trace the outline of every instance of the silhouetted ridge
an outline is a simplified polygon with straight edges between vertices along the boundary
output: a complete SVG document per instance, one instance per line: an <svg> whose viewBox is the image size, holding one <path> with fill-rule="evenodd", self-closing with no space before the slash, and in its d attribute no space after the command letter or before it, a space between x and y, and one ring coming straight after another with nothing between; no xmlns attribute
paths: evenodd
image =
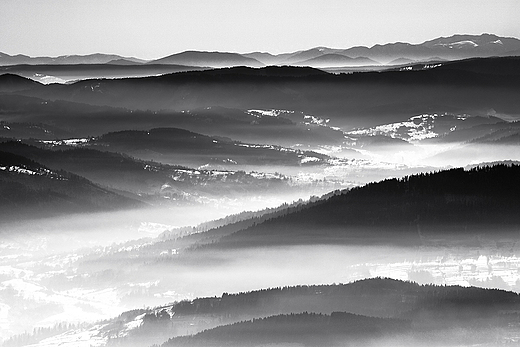
<svg viewBox="0 0 520 347"><path fill-rule="evenodd" d="M104 140L128 139L152 136L155 136L159 138L174 139L188 139L196 137L201 137L208 138L208 136L192 132L187 130L176 128L155 128L148 131L136 130L126 130L108 133L97 138Z"/></svg>
<svg viewBox="0 0 520 347"><path fill-rule="evenodd" d="M47 168L36 162L23 156L18 155L13 153L1 151L0 154L0 165L2 165L2 171L7 171L6 168L8 166L19 165L23 166L28 169L47 169Z"/></svg>
<svg viewBox="0 0 520 347"><path fill-rule="evenodd" d="M241 65L259 67L265 65L254 58L245 57L237 53L219 52L193 51L186 51L180 53L174 54L160 59L154 60L148 63L155 64L178 64L194 66L220 67L225 66Z"/></svg>
<svg viewBox="0 0 520 347"><path fill-rule="evenodd" d="M271 316L219 327L205 331L191 337L180 337L172 339L161 346L255 346L266 344L293 343L303 344L307 346L332 345L342 342L362 342L389 334L397 334L407 332L412 328L410 322L398 319L369 317L342 312L334 312L330 315L303 312L305 313Z"/></svg>
<svg viewBox="0 0 520 347"><path fill-rule="evenodd" d="M520 74L520 57L492 57L487 59L479 58L474 58L450 62L445 62L437 69L444 70L448 70L453 69L453 70L473 72L481 74L519 76Z"/></svg>
<svg viewBox="0 0 520 347"><path fill-rule="evenodd" d="M220 239L216 247L229 245L252 246L266 243L275 244L317 242L356 242L362 240L382 241L400 244L415 243L420 242L421 231L432 233L473 233L485 231L491 236L500 230L513 230L520 222L520 216L517 212L520 208L520 166L514 164L474 168L470 170L456 169L432 173L424 173L399 179L390 179L353 189L343 194L334 196L325 201L312 203L298 211L273 219ZM395 234L405 232L409 237L403 235Z"/></svg>
<svg viewBox="0 0 520 347"><path fill-rule="evenodd" d="M276 77L295 77L318 76L330 75L327 72L310 67L280 66L269 66L260 68L256 68L241 66L237 67L235 67L197 71L199 72L192 71L177 73L169 76L181 75L198 76L229 76L233 75L242 76L253 76Z"/></svg>
<svg viewBox="0 0 520 347"><path fill-rule="evenodd" d="M29 145L20 141L4 141L0 138L0 151L16 154L39 162L55 171L64 170L82 176L95 183L116 190L121 194L125 194L153 205L162 205L166 203L173 206L200 203L201 198L218 196L225 197L242 196L251 192L257 193L263 192L267 189L291 189L285 176L258 176L241 171L192 169L184 166L164 164L157 162L139 160L123 154L98 150L82 147L73 147L62 144L58 141L43 143L37 141L23 140L34 145ZM99 149L106 149L101 145ZM221 221L222 225L228 223Z"/></svg>
<svg viewBox="0 0 520 347"><path fill-rule="evenodd" d="M144 323L139 330L131 332L128 343L151 338L150 333L180 336L179 326L186 322L200 322L194 336L175 337L169 340L164 346L245 346L272 343L302 343L307 346L342 345L337 342L353 342L365 338L389 337L411 332L409 337L428 342L436 333L438 340L457 341L461 332L466 330L474 333L466 341L494 341L494 337L488 333L507 325L518 318L517 313L505 314L520 308L520 300L517 293L472 287L425 285L391 279L373 278L345 284L282 287L235 294L224 293L221 297L201 298L146 310L130 311L122 314L118 319L120 325L130 321L134 316L141 315ZM413 341L403 340L408 342L414 347ZM456 327L455 333L449 331Z"/></svg>
<svg viewBox="0 0 520 347"><path fill-rule="evenodd" d="M41 84L30 79L13 74L8 73L0 75L0 92L10 92L23 90L33 88L37 86L42 86Z"/></svg>
<svg viewBox="0 0 520 347"><path fill-rule="evenodd" d="M317 285L303 285L265 289L183 301L153 308L137 309L125 312L115 318L101 323L103 332L112 337L107 346L137 347L163 343L169 339L166 345L209 346L237 346L262 345L268 343L301 343L306 346L344 346L346 342L359 342L359 338L395 337L405 333L409 338L398 342L410 342L406 346L431 345L431 341L438 341L440 346L453 345L463 336L472 343L495 342L506 334L515 333L519 316L520 298L517 293L499 290L457 286L421 285L412 282L383 278L372 278L345 284Z"/></svg>
<svg viewBox="0 0 520 347"><path fill-rule="evenodd" d="M359 57L353 58L340 54L336 54L332 53L330 54L326 54L306 60L295 63L297 65L321 66L324 67L340 66L357 65L376 65L381 64L371 59L364 57Z"/></svg>
<svg viewBox="0 0 520 347"><path fill-rule="evenodd" d="M128 208L144 207L146 205L139 201L124 197L99 186L80 176L61 170L53 170L30 159L8 152L0 152L0 221L2 222L20 219L30 219L60 215L68 213L76 213L113 210Z"/></svg>
<svg viewBox="0 0 520 347"><path fill-rule="evenodd" d="M120 152L145 160L151 160L178 165L197 167L211 163L241 165L302 165L301 155L309 155L324 161L327 156L313 152L306 152L284 148L279 146L248 144L221 137L212 137L176 128L157 128L147 131L130 130L110 133L95 138L86 145L102 150ZM305 165L316 165L319 161L314 161Z"/></svg>
<svg viewBox="0 0 520 347"><path fill-rule="evenodd" d="M66 100L83 103L157 111L164 110L177 111L218 106L246 110L253 108L268 110L272 109L301 111L305 113L324 116L340 125L349 127L373 125L401 120L404 114L412 114L453 112L472 114L481 114L486 110L494 109L497 113L515 114L519 104L520 75L507 73L509 64L520 64L520 58L486 58L490 67L463 68L467 62L462 62L458 65L446 65L425 69L423 64L419 71L362 72L347 74L330 74L317 70L304 68L270 67L263 69L254 69L241 67L200 72L186 72L153 77L112 80L88 80L62 86L51 85L24 91L19 94L53 100ZM501 74L492 74L493 65ZM159 112L150 117L159 117ZM159 125L167 125L166 120ZM500 68L504 62L506 67Z"/></svg>
<svg viewBox="0 0 520 347"><path fill-rule="evenodd" d="M263 314L287 312L291 310L312 310L313 306L317 312L332 312L336 309L347 310L378 316L402 315L418 307L432 309L441 304L446 305L450 303L455 307L467 306L472 303L481 305L489 308L493 306L500 307L510 305L520 305L520 297L516 293L499 290L486 289L474 287L422 285L412 282L386 278L370 278L345 284L288 286L236 293L225 293L220 297L199 298L189 301L183 301L173 304L173 310L177 315L210 314L236 314L240 313ZM414 301L400 302L396 299L405 296L414 297ZM371 298L380 297L379 307L377 302L371 302ZM353 299L364 301L363 305ZM320 305L315 304L320 301Z"/></svg>

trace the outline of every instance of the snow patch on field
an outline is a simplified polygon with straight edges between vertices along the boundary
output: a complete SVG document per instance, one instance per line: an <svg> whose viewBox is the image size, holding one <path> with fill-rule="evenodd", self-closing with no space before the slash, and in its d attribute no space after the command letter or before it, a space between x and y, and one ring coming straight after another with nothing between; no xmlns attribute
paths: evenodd
<svg viewBox="0 0 520 347"><path fill-rule="evenodd" d="M247 113L256 117L266 116L271 117L277 117L284 113L289 114L293 114L294 112L295 111L283 110L272 109L270 110L250 109L251 110L247 110Z"/></svg>
<svg viewBox="0 0 520 347"><path fill-rule="evenodd" d="M310 115L305 115L304 118L304 124L309 125L314 124L312 125L327 126L327 123L329 123L330 119L322 119L322 118Z"/></svg>
<svg viewBox="0 0 520 347"><path fill-rule="evenodd" d="M301 160L302 165L303 164L311 162L319 162L322 160L316 157L313 157L303 156Z"/></svg>
<svg viewBox="0 0 520 347"><path fill-rule="evenodd" d="M144 318L146 314L147 313L143 313L143 314L137 316L131 321L125 324L125 327L122 332L121 330L120 337L126 336L128 333L128 332L132 330L140 327L143 323Z"/></svg>
<svg viewBox="0 0 520 347"><path fill-rule="evenodd" d="M106 325L96 325L87 330L72 330L62 334L45 339L36 344L29 345L25 347L53 347L57 346L64 347L97 347L106 345L108 337L103 335L102 330Z"/></svg>
<svg viewBox="0 0 520 347"><path fill-rule="evenodd" d="M91 139L89 138L76 138L78 139L74 139L54 140L49 140L39 141L42 143L52 146L64 146L62 145L75 147L87 144Z"/></svg>
<svg viewBox="0 0 520 347"><path fill-rule="evenodd" d="M62 180L66 180L68 179L50 170L43 168L39 168L35 171L24 166L12 165L10 166L0 166L0 171L5 171L7 172L21 174L35 176L45 176L52 179Z"/></svg>
<svg viewBox="0 0 520 347"><path fill-rule="evenodd" d="M358 129L347 132L347 134L353 136L358 135L371 136L382 135L414 142L430 138L438 137L440 135L433 131L435 120L440 116L436 114L428 115L430 114L424 114L409 118L407 121L385 124L370 128Z"/></svg>
<svg viewBox="0 0 520 347"><path fill-rule="evenodd" d="M463 257L452 255L437 256L423 261L407 261L394 263L370 264L365 264L369 269L370 277L387 277L404 280L420 281L415 274L422 274L423 277L427 275L428 281L438 285L451 285L493 287L498 287L501 289L510 290L516 287L519 283L518 274L518 269L520 265L520 258L517 256L488 255L480 254L473 257Z"/></svg>

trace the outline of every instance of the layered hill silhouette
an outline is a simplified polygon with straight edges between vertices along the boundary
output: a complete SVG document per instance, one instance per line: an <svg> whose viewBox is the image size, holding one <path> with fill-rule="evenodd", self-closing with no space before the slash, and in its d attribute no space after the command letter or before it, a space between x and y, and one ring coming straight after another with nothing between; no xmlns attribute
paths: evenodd
<svg viewBox="0 0 520 347"><path fill-rule="evenodd" d="M222 326L188 337L178 337L170 340L160 346L252 346L276 344L285 344L302 346L339 346L348 343L362 345L380 342L385 339L395 338L402 339L402 335L411 333L411 324L407 321L389 318L378 318L362 316L343 312L334 312L330 315L326 315L311 313L304 313L285 315L280 315Z"/></svg>
<svg viewBox="0 0 520 347"><path fill-rule="evenodd" d="M245 57L239 54L235 53L209 52L191 51L187 51L181 53L175 54L159 59L151 61L152 64L172 64L193 66L206 67L219 67L241 66L260 67L265 65L253 58Z"/></svg>
<svg viewBox="0 0 520 347"><path fill-rule="evenodd" d="M0 65L7 65L30 64L38 65L51 64L103 64L108 63L114 60L124 59L125 60L130 61L135 64L146 62L141 59L130 57L123 57L118 55L97 53L88 55L66 55L55 57L29 57L29 56L20 54L16 55L11 55L0 52Z"/></svg>
<svg viewBox="0 0 520 347"><path fill-rule="evenodd" d="M128 156L117 153L101 151L88 148L78 148L63 146L58 149L53 150L36 147L17 141L9 141L3 142L0 138L0 151L15 154L39 162L55 171L66 171L84 177L97 184L114 189L121 192L130 192L138 199L153 204L164 203L166 197L168 203L195 203L200 196L220 198L238 196L254 192L265 192L270 189L277 190L282 190L290 188L286 185L287 178L281 175L248 174L244 172L199 170L186 167L167 165L156 162L138 160ZM39 146L47 146L41 143L35 143Z"/></svg>
<svg viewBox="0 0 520 347"><path fill-rule="evenodd" d="M102 107L58 100L52 101L37 98L14 95L0 95L0 103L2 107L0 114L0 137L51 140L99 136L106 133L131 129L138 130L147 130L158 127L171 127L180 128L199 133L232 138L243 142L292 146L296 144L340 144L345 136L342 131L319 125L306 124L303 113L285 113L281 111L275 116L254 111L218 107L202 108L185 111L144 111L110 107ZM33 82L21 78L21 81Z"/></svg>
<svg viewBox="0 0 520 347"><path fill-rule="evenodd" d="M491 346L512 341L518 316L517 311L520 304L518 293L471 287L424 285L390 279L373 278L345 284L282 287L232 294L226 293L218 297L199 298L148 309L139 309L128 311L96 328L98 332L96 337L111 336L111 344L131 347L154 343L166 346L222 346L276 344L298 344L308 346L334 345L346 342L390 342L402 345L413 345L421 342L430 345L485 343Z"/></svg>
<svg viewBox="0 0 520 347"><path fill-rule="evenodd" d="M486 58L444 63L437 67L415 71L401 71L371 72L335 75L307 68L302 70L292 67L270 67L261 69L237 68L182 73L137 79L111 80L90 80L62 86L41 86L17 92L23 95L53 100L58 99L101 106L123 107L128 109L171 110L182 110L218 106L241 109L275 109L300 111L329 118L340 126L348 127L369 126L402 119L402 114L410 114L455 112L486 116L490 110L504 114L514 114L520 106L517 96L520 83L519 57Z"/></svg>
<svg viewBox="0 0 520 347"><path fill-rule="evenodd" d="M303 158L310 156L317 159L305 165L310 165L323 163L327 156L313 152L307 152L270 145L260 145L243 143L231 140L227 138L212 137L176 128L156 128L146 131L123 131L110 133L91 139L86 146L107 151L125 153L144 160L153 160L165 163L195 167L204 165L237 166L300 166L306 162Z"/></svg>
<svg viewBox="0 0 520 347"><path fill-rule="evenodd" d="M502 37L487 33L479 35L458 34L447 37L440 37L418 44L413 44L401 42L382 44L377 44L371 47L361 46L346 48L339 48L317 47L306 50L276 54L265 52L255 52L243 54L226 52L187 51L147 62L148 63L171 64L212 67L239 66L243 65L257 67L265 65L290 65L332 54L339 55L349 58L358 58L371 59L366 61L371 66L373 61L385 64L397 59L405 59L415 61L422 61L434 59L443 59L454 60L474 57L511 56L519 55L520 49L520 40L512 37ZM39 64L111 64L115 61L127 61L123 64L141 64L147 61L137 58L106 54L72 55L53 57L30 57L22 54L12 55L0 53L0 65ZM360 61L351 61L345 60L343 66L359 65ZM310 62L310 66L315 66Z"/></svg>
<svg viewBox="0 0 520 347"><path fill-rule="evenodd" d="M520 39L509 37L501 37L491 34L483 34L481 35L455 35L448 37L441 37L418 44L413 44L402 42L383 44L377 44L371 47L360 46L343 49L333 49L324 47L320 47L294 53L288 55L280 56L279 64L290 64L331 54L336 54L345 56L351 58L359 58L370 59L376 62L384 64L395 64L395 60L399 59L398 63L406 63L410 61L447 60L454 60L478 57L505 56L517 56L520 48ZM262 61L262 56L258 56L259 60ZM344 66L352 65L347 63Z"/></svg>
<svg viewBox="0 0 520 347"><path fill-rule="evenodd" d="M55 216L70 213L83 213L131 208L145 207L147 205L140 201L122 196L99 186L80 176L61 170L51 170L43 165L24 157L7 152L0 152L0 213L2 222Z"/></svg>
<svg viewBox="0 0 520 347"><path fill-rule="evenodd" d="M369 58L363 57L351 58L347 56L335 53L321 55L307 60L294 63L294 65L299 66L310 66L318 68L334 67L351 66L375 65L379 64L379 63Z"/></svg>
<svg viewBox="0 0 520 347"><path fill-rule="evenodd" d="M14 92L19 91L36 88L42 85L41 84L32 80L13 74L6 73L8 74L0 74L0 92Z"/></svg>
<svg viewBox="0 0 520 347"><path fill-rule="evenodd" d="M45 84L56 83L71 83L79 80L97 78L117 78L140 77L153 76L185 71L194 71L206 69L200 67L169 64L137 64L131 61L123 59L117 59L106 63L100 64L55 64L35 65L29 64L2 66L0 64L0 74L5 73L14 74L28 78Z"/></svg>

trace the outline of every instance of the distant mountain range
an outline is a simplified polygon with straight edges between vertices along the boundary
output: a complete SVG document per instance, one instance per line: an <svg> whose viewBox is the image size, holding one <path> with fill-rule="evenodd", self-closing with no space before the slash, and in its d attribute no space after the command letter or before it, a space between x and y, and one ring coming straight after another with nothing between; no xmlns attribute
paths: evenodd
<svg viewBox="0 0 520 347"><path fill-rule="evenodd" d="M14 55L10 55L0 52L0 65L7 65L30 64L39 65L72 64L103 64L110 63L114 61L123 60L131 62L134 64L138 64L146 62L146 60L130 57L123 57L118 55L108 54L103 54L99 53L86 55L66 55L55 57L30 57L22 54Z"/></svg>
<svg viewBox="0 0 520 347"><path fill-rule="evenodd" d="M375 45L371 47L359 46L343 49L336 49L324 47L318 47L306 50L279 54L272 54L264 52L254 52L244 54L225 52L186 51L151 61L136 58L105 54L75 55L52 57L31 57L24 55L10 55L0 52L0 65L37 64L104 64L123 65L148 63L155 64L166 64L187 65L197 67L223 67L238 66L261 67L267 65L289 65L318 67L322 68L327 67L393 64L405 64L410 61L447 60L455 60L476 57L505 56L520 56L520 40L512 37L502 37L491 34L480 35L455 35L448 37L441 37L418 44L413 44L401 42Z"/></svg>
<svg viewBox="0 0 520 347"><path fill-rule="evenodd" d="M291 65L301 66L324 67L322 68L331 67L354 66L375 65L379 64L379 63L369 58L363 57L352 58L341 54L334 53L332 54L325 54L303 61L294 63Z"/></svg>

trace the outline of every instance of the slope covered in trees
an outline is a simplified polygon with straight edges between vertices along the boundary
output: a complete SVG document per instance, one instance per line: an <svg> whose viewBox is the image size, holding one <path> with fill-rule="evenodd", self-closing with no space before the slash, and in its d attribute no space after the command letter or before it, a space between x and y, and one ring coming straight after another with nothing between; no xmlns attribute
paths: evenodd
<svg viewBox="0 0 520 347"><path fill-rule="evenodd" d="M389 242L403 245L411 243L420 244L422 237L432 235L473 235L482 233L490 237L517 230L520 221L520 217L517 212L520 208L520 166L512 164L473 168L467 171L461 168L431 173L424 173L399 179L389 179L354 189L324 201L309 204L307 208L265 222L222 238L215 247L244 247L266 244L279 244L382 242Z"/></svg>
<svg viewBox="0 0 520 347"><path fill-rule="evenodd" d="M330 346L341 345L345 343L366 344L385 337L399 335L410 332L410 322L398 319L366 317L342 312L334 312L330 315L325 315L305 312L305 313L272 316L218 327L190 337L180 337L172 339L162 345L163 346L252 346L275 344L291 344L310 346Z"/></svg>
<svg viewBox="0 0 520 347"><path fill-rule="evenodd" d="M287 178L281 175L270 177L266 176L248 174L242 171L217 171L192 169L184 166L170 165L140 160L122 154L97 150L89 148L73 147L64 145L51 149L39 142L35 142L38 147L22 143L27 141L4 141L0 137L0 151L8 152L37 161L54 170L64 170L84 177L100 185L123 191L139 194L139 199L158 204L164 203L166 196L168 202L177 201L184 203L195 203L195 198L189 199L193 196L221 196L243 195L244 193L264 191L276 187L280 189L288 189Z"/></svg>
<svg viewBox="0 0 520 347"><path fill-rule="evenodd" d="M109 346L140 346L160 343L172 337L186 336L169 340L165 345L169 346L230 345L238 344L247 346L251 343L305 343L314 341L319 345L329 345L329 339L341 335L341 342L351 338L386 337L393 336L397 332L405 334L408 341L434 341L439 338L444 342L452 343L465 336L473 336L471 342L482 341L494 342L499 336L502 342L514 329L511 324L519 318L516 311L520 306L518 293L470 287L423 285L389 279L374 278L346 284L283 287L233 294L224 293L221 297L209 297L180 302L152 309L130 311L109 322L104 330L111 338ZM133 324L139 327L118 338L120 329Z"/></svg>
<svg viewBox="0 0 520 347"><path fill-rule="evenodd" d="M0 152L0 214L2 222L19 219L28 219L61 215L67 213L78 213L142 207L147 206L139 201L124 197L94 184L83 177L61 170L52 170L41 164L21 156L6 152Z"/></svg>

